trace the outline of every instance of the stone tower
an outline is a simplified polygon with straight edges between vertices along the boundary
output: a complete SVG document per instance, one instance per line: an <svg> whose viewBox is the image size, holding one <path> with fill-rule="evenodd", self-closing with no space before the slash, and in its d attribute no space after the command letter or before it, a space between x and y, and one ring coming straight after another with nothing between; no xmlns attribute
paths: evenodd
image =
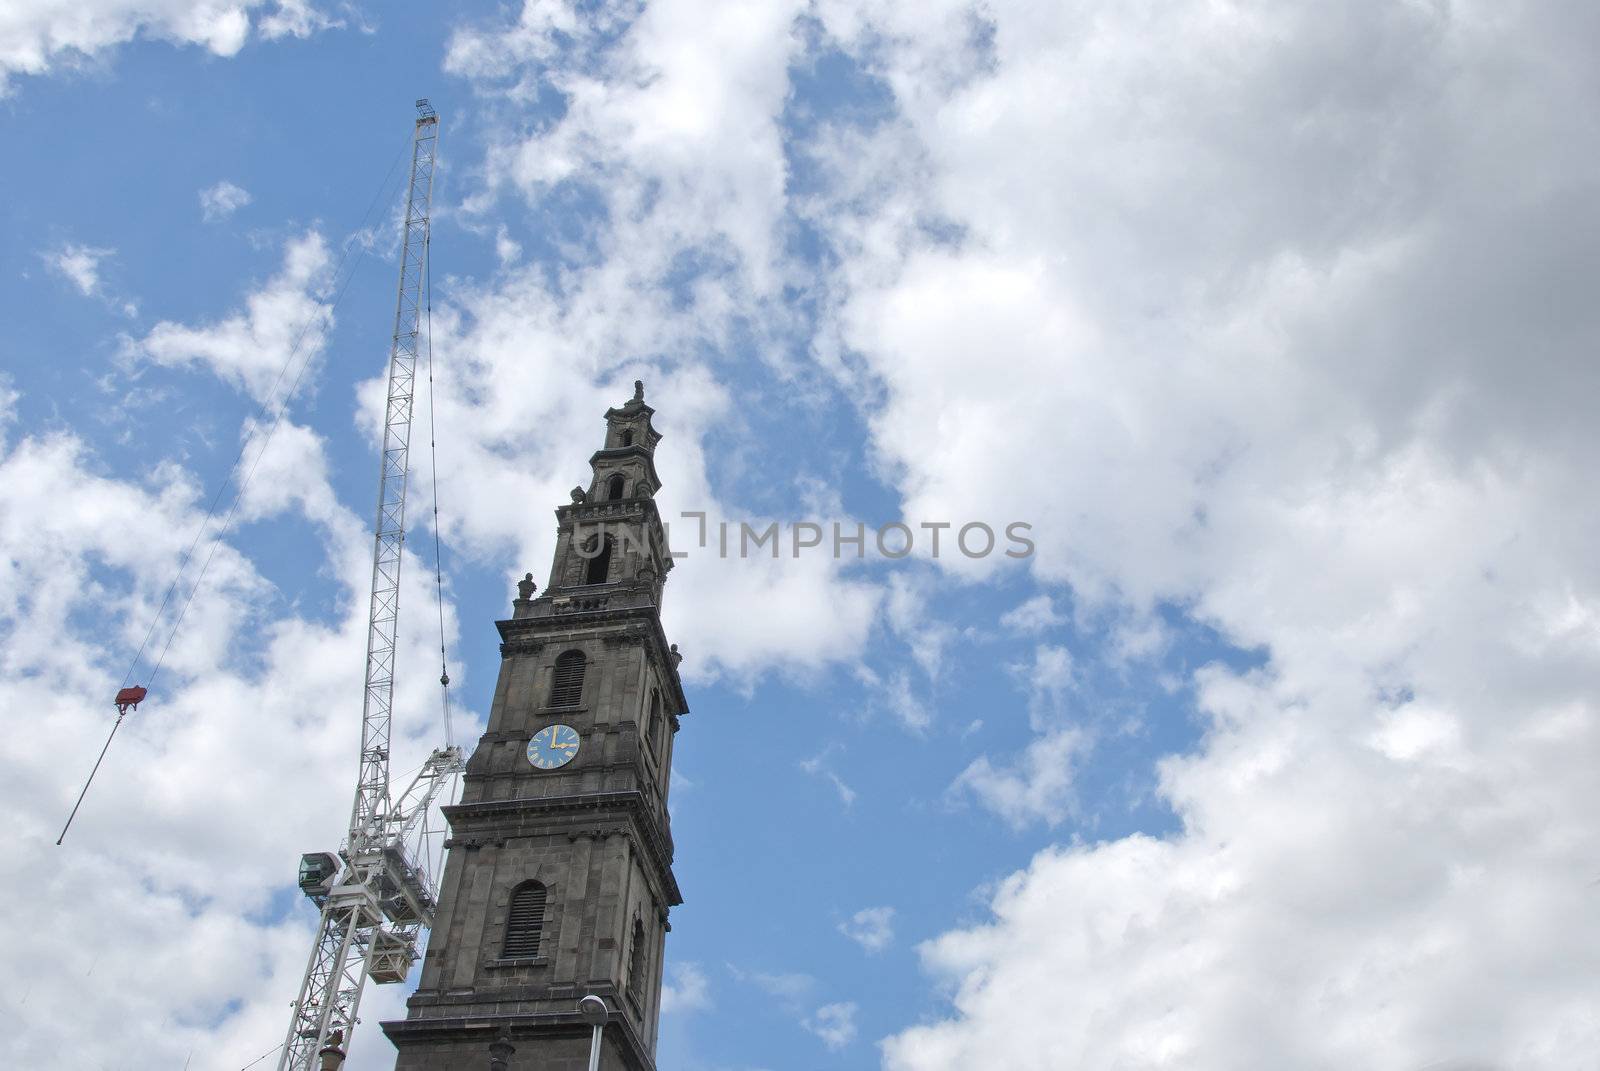
<svg viewBox="0 0 1600 1071"><path fill-rule="evenodd" d="M674 739L686 707L677 671L679 656L664 636L658 614L666 575L673 563L653 497L660 485L652 460L659 436L638 383L632 400L607 412L605 445L591 457L592 482L557 509L558 539L548 585L537 599L531 575L520 584L511 619L499 621L502 662L487 728L466 767L461 802L444 809L451 830L436 919L407 1019L382 1024L398 1051L397 1071L477 1071L487 1065L489 1046L505 1032L515 1047L513 1069L585 1070L591 1031L576 1012L577 999L591 993L603 997L611 1012L603 1034L602 1067L610 1071L653 1071L668 910L682 901L672 872L673 848L666 805Z"/></svg>

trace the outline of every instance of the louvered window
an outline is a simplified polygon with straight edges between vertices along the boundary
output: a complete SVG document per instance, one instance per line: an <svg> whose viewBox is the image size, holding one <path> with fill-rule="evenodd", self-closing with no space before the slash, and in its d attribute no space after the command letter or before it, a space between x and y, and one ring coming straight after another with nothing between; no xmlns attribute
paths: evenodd
<svg viewBox="0 0 1600 1071"><path fill-rule="evenodd" d="M633 444L633 432L630 430L626 430L622 432L621 445L624 447L631 447Z"/></svg>
<svg viewBox="0 0 1600 1071"><path fill-rule="evenodd" d="M629 967L628 991L635 1003L642 1006L643 998L643 982L645 967L645 929L641 919L635 918L632 935L632 944Z"/></svg>
<svg viewBox="0 0 1600 1071"><path fill-rule="evenodd" d="M608 494L607 496L609 500L617 500L623 498L623 494L625 487L625 479L623 475L618 474L611 477L608 481Z"/></svg>
<svg viewBox="0 0 1600 1071"><path fill-rule="evenodd" d="M578 706L581 701L586 662L585 656L579 651L567 651L558 657L555 665L549 705L553 707Z"/></svg>
<svg viewBox="0 0 1600 1071"><path fill-rule="evenodd" d="M524 958L538 956L544 920L547 890L543 884L533 881L520 885L513 891L508 910L503 950L503 956L507 958Z"/></svg>

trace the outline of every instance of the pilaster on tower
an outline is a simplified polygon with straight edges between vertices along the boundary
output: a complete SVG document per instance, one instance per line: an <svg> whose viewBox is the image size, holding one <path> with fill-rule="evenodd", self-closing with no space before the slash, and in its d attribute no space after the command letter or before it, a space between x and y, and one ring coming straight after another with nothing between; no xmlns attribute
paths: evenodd
<svg viewBox="0 0 1600 1071"><path fill-rule="evenodd" d="M674 853L666 804L674 742L686 706L678 674L679 655L663 634L658 607L672 560L653 497L661 485L652 460L659 440L638 383L632 400L607 412L605 444L591 457L592 483L556 509L558 538L548 587L536 596L531 576L520 584L511 619L499 621L502 663L487 728L466 767L461 802L445 810L451 828L438 911L420 982L405 1020L383 1024L399 1051L398 1071L451 1071L485 1065L489 1044L505 1033L529 1067L587 1067L589 1028L577 1011L578 998L595 993L610 1007L601 1066L619 1071L653 1071L668 911L682 901L672 868Z"/></svg>

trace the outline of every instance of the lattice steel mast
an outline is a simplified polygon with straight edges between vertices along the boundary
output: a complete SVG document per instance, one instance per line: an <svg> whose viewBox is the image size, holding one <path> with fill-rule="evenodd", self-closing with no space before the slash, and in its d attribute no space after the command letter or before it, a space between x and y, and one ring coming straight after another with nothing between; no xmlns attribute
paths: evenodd
<svg viewBox="0 0 1600 1071"><path fill-rule="evenodd" d="M376 521L359 772L347 841L339 856L315 852L302 857L299 884L322 909L319 930L293 1011L279 1071L315 1071L324 1045L351 1037L366 976L381 984L403 981L416 955L423 931L431 927L436 899L436 880L425 871L418 838L420 821L450 776L462 768L461 750L452 744L434 751L405 792L391 797L389 762L395 661L414 385L429 251L431 201L439 125L436 113L421 99L415 124L393 339L390 354Z"/></svg>

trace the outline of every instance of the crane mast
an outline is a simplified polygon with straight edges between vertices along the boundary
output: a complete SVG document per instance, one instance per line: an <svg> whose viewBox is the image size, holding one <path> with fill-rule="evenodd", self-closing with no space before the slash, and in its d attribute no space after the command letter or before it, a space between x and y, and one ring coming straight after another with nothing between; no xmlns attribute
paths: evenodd
<svg viewBox="0 0 1600 1071"><path fill-rule="evenodd" d="M339 855L312 852L302 857L298 884L321 910L319 930L295 1004L279 1065L280 1071L312 1071L320 1066L319 1051L350 1039L366 977L380 984L402 982L416 958L423 932L432 926L437 880L426 872L418 832L423 817L451 775L462 769L462 751L451 743L433 752L406 790L392 797L389 766L394 678L414 386L429 249L431 203L439 125L437 115L425 99L417 102L393 338L390 353L378 496L367 647L359 772L346 843Z"/></svg>

